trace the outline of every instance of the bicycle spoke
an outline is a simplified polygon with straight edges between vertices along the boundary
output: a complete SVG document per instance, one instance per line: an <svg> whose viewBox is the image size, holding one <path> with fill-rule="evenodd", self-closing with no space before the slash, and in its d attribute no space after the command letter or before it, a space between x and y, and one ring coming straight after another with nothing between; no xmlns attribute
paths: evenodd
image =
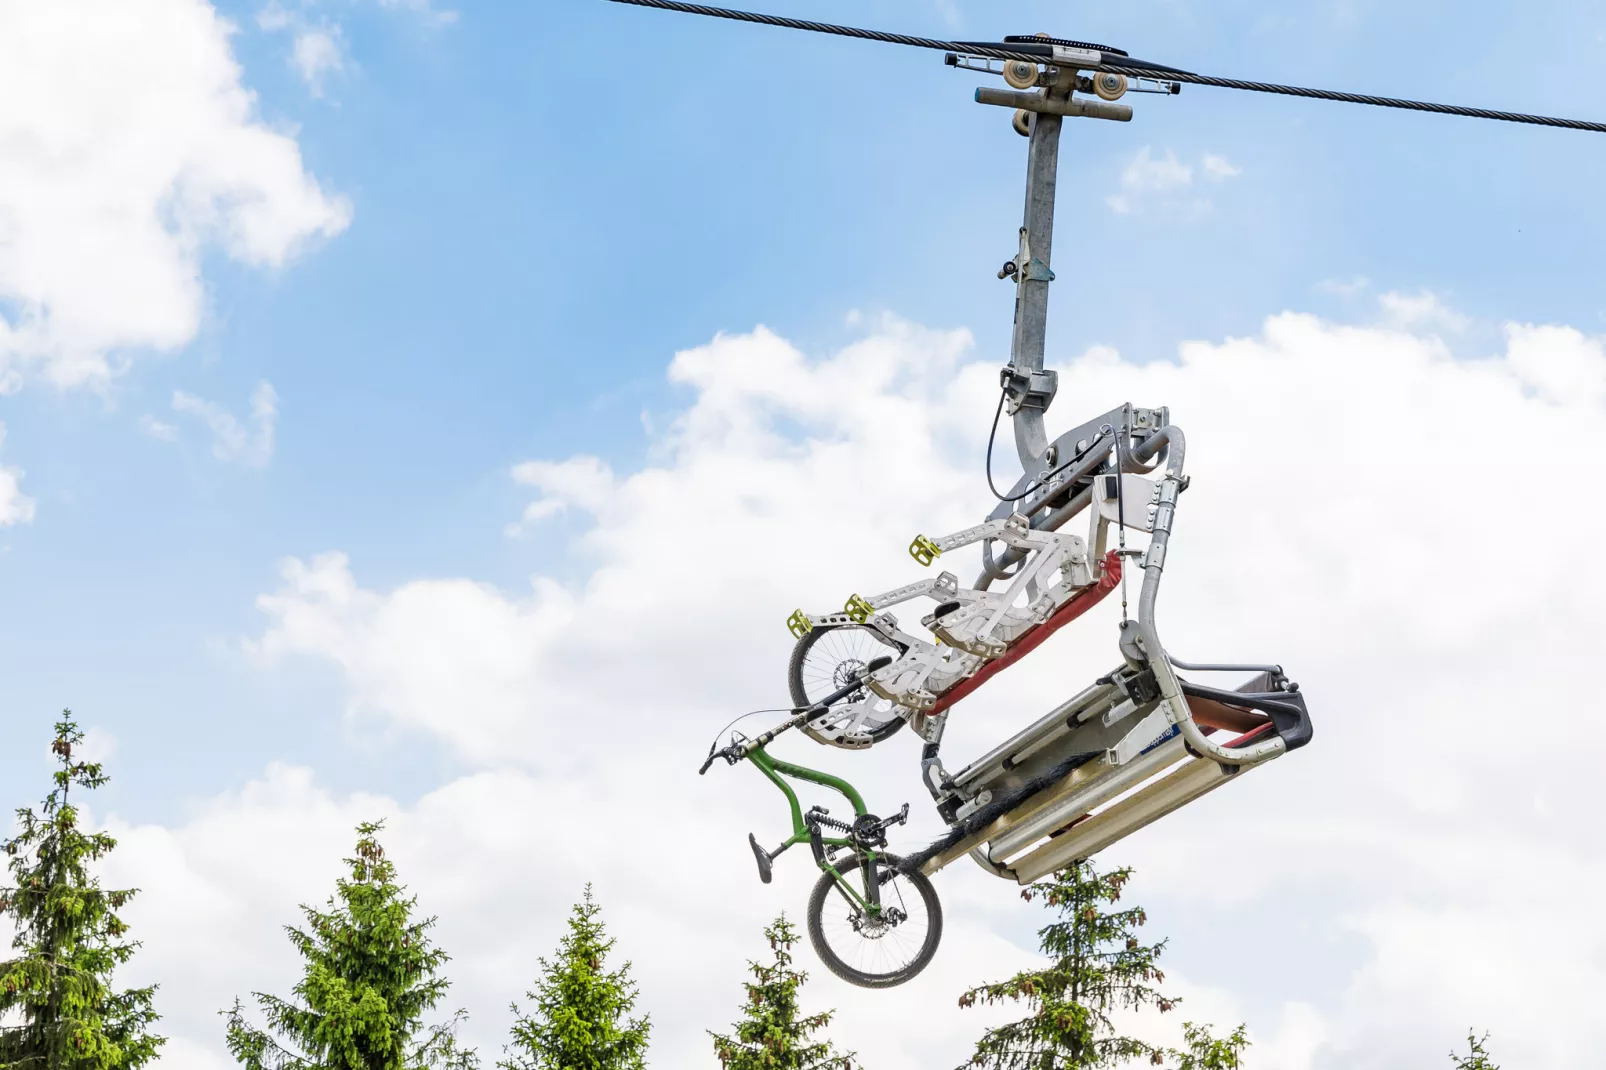
<svg viewBox="0 0 1606 1070"><path fill-rule="evenodd" d="M903 912L903 921L873 921L842 894L829 896L821 920L822 934L834 954L852 969L873 976L889 977L905 969L917 959L924 945L930 926L930 918L920 895L906 895L903 886L908 882L899 876L882 887L882 898L887 910L896 909Z"/></svg>
<svg viewBox="0 0 1606 1070"><path fill-rule="evenodd" d="M805 641L803 653L794 670L793 686L799 689L793 700L813 704L851 683L874 659L900 654L896 644L868 625L847 624L823 626ZM834 716L817 722L817 730L830 732L840 738L871 736L884 732L898 717L896 704L875 694L867 688L860 688L845 696L843 709Z"/></svg>

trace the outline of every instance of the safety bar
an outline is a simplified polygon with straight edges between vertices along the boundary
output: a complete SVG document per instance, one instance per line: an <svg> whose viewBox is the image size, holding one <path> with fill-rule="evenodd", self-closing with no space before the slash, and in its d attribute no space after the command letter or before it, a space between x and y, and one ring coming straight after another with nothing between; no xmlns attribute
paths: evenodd
<svg viewBox="0 0 1606 1070"><path fill-rule="evenodd" d="M1183 737L1196 752L1224 765L1254 765L1274 758L1288 750L1288 744L1281 736L1240 748L1223 747L1211 741L1193 720L1180 684L1159 637L1155 621L1155 610L1177 498L1180 492L1186 449L1185 436L1175 425L1164 428L1143 445L1148 446L1163 436L1170 447L1165 472L1160 481L1158 503L1152 524L1151 539L1143 558L1144 580L1138 602L1139 644L1156 679L1168 720L1178 727Z"/></svg>
<svg viewBox="0 0 1606 1070"><path fill-rule="evenodd" d="M1282 666L1270 664L1238 664L1234 663L1222 664L1198 664L1185 662L1168 654L1167 657L1173 667L1187 671L1263 672L1275 675L1280 677L1284 675Z"/></svg>

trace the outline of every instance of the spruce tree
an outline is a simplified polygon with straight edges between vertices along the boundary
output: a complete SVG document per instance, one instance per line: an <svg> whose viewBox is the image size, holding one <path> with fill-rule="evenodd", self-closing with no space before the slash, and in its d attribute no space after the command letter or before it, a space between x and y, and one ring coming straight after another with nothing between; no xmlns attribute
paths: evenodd
<svg viewBox="0 0 1606 1070"><path fill-rule="evenodd" d="M1210 1026L1186 1022L1183 1027L1186 1050L1173 1053L1179 1061L1175 1070L1240 1070L1243 1050L1251 1045L1246 1036L1246 1027L1241 1024L1227 1038L1217 1038L1212 1035Z"/></svg>
<svg viewBox="0 0 1606 1070"><path fill-rule="evenodd" d="M567 935L561 940L555 961L539 960L542 975L527 997L534 1001L533 1015L523 1015L516 1003L512 1006L515 1019L506 1058L498 1064L505 1070L643 1070L651 1025L646 1017L627 1018L637 1001L637 988L630 978L628 961L615 971L605 969L606 960L616 941L607 936L589 884L581 901L572 908Z"/></svg>
<svg viewBox="0 0 1606 1070"><path fill-rule="evenodd" d="M1167 1012L1176 1002L1151 987L1165 980L1156 963L1166 941L1144 946L1134 933L1147 921L1143 908L1105 909L1118 902L1132 872L1128 868L1100 874L1090 863L1081 862L1056 873L1051 879L1022 889L1023 899L1041 900L1061 916L1039 931L1040 949L1054 960L1046 968L1019 973L1008 981L976 987L959 998L961 1008L978 1004L1023 1003L1031 1010L1027 1018L989 1030L981 1039L968 1065L996 1070L1093 1070L1145 1057L1158 1066L1168 1053L1139 1039L1118 1034L1110 1017L1111 1011L1152 1006Z"/></svg>
<svg viewBox="0 0 1606 1070"><path fill-rule="evenodd" d="M1487 1032L1480 1038L1473 1030L1469 1029L1467 1038L1469 1051L1467 1055L1460 1055L1452 1051L1449 1056L1455 1065L1455 1070L1499 1070L1486 1051L1484 1044L1488 1038Z"/></svg>
<svg viewBox="0 0 1606 1070"><path fill-rule="evenodd" d="M355 857L345 859L351 871L339 880L325 911L302 905L306 929L286 926L287 934L304 961L303 975L289 1000L262 993L253 994L268 1024L265 1030L247 1022L240 999L226 1012L229 1051L248 1070L421 1070L427 1066L470 1070L478 1064L474 1053L457 1045L453 1031L466 1015L460 1010L445 1023L426 1027L423 1017L442 1000L451 982L437 974L449 956L431 945L427 935L437 919L413 919L416 897L407 897L377 838L383 823L359 824Z"/></svg>
<svg viewBox="0 0 1606 1070"><path fill-rule="evenodd" d="M93 790L108 782L101 765L73 757L84 734L66 710L55 725L53 786L39 810L17 810L19 832L3 844L14 886L0 888L0 915L12 918L16 931L12 946L19 956L0 962L0 1018L16 1023L0 1027L0 1067L4 1070L134 1070L154 1057L166 1039L147 1032L158 1017L152 1007L153 987L117 991L111 986L114 970L129 960L139 944L125 939L129 927L116 914L136 893L136 889L106 890L89 871L117 845L109 834L84 832L77 806L71 801L72 789Z"/></svg>
<svg viewBox="0 0 1606 1070"><path fill-rule="evenodd" d="M754 980L745 983L747 999L742 1020L734 1024L734 1035L710 1034L724 1070L851 1070L854 1053L838 1054L828 1040L814 1041L813 1036L828 1025L834 1014L829 1011L807 1016L801 1014L798 1004L798 991L808 975L793 968L792 948L799 940L795 930L783 914L764 931L773 955L770 963L749 962Z"/></svg>

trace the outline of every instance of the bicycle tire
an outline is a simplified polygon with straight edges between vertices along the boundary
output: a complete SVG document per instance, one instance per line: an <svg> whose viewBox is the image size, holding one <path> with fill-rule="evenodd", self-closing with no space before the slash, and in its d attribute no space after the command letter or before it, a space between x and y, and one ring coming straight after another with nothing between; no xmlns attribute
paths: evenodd
<svg viewBox="0 0 1606 1070"><path fill-rule="evenodd" d="M907 881L919 894L925 908L928 921L926 934L919 952L907 964L885 973L875 973L855 968L844 961L832 947L824 932L823 915L828 898L836 892L834 877L829 873L822 873L810 896L807 913L807 926L811 944L825 966L838 977L856 986L873 989L889 988L904 983L919 974L933 958L942 935L943 920L940 902L929 879L917 870L900 874L883 886L883 894L898 881ZM858 869L862 860L856 856L840 862L835 868L845 877ZM879 857L884 866L895 867L899 861L897 856L882 853Z"/></svg>
<svg viewBox="0 0 1606 1070"><path fill-rule="evenodd" d="M852 630L865 632L887 648L887 652L894 657L901 656L902 651L882 637L871 627L856 625L823 625L814 628L797 640L791 654L788 667L788 683L791 700L796 707L807 707L821 695L811 695L805 679L806 664L810 652L826 635ZM890 737L903 727L904 719L895 715L888 721L879 723L865 732L872 746ZM802 730L816 741L829 745L840 745L811 731L805 726Z"/></svg>

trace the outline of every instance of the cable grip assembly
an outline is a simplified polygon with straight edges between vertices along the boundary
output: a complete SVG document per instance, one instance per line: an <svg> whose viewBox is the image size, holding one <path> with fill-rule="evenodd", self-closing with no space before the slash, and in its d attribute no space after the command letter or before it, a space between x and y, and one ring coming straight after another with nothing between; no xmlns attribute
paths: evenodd
<svg viewBox="0 0 1606 1070"><path fill-rule="evenodd" d="M1000 384L1005 398L1005 409L1011 416L1023 409L1046 410L1052 402L1057 392L1057 372L1050 370L1042 370L1026 372L1018 371L1014 363L1004 365L1000 372Z"/></svg>

